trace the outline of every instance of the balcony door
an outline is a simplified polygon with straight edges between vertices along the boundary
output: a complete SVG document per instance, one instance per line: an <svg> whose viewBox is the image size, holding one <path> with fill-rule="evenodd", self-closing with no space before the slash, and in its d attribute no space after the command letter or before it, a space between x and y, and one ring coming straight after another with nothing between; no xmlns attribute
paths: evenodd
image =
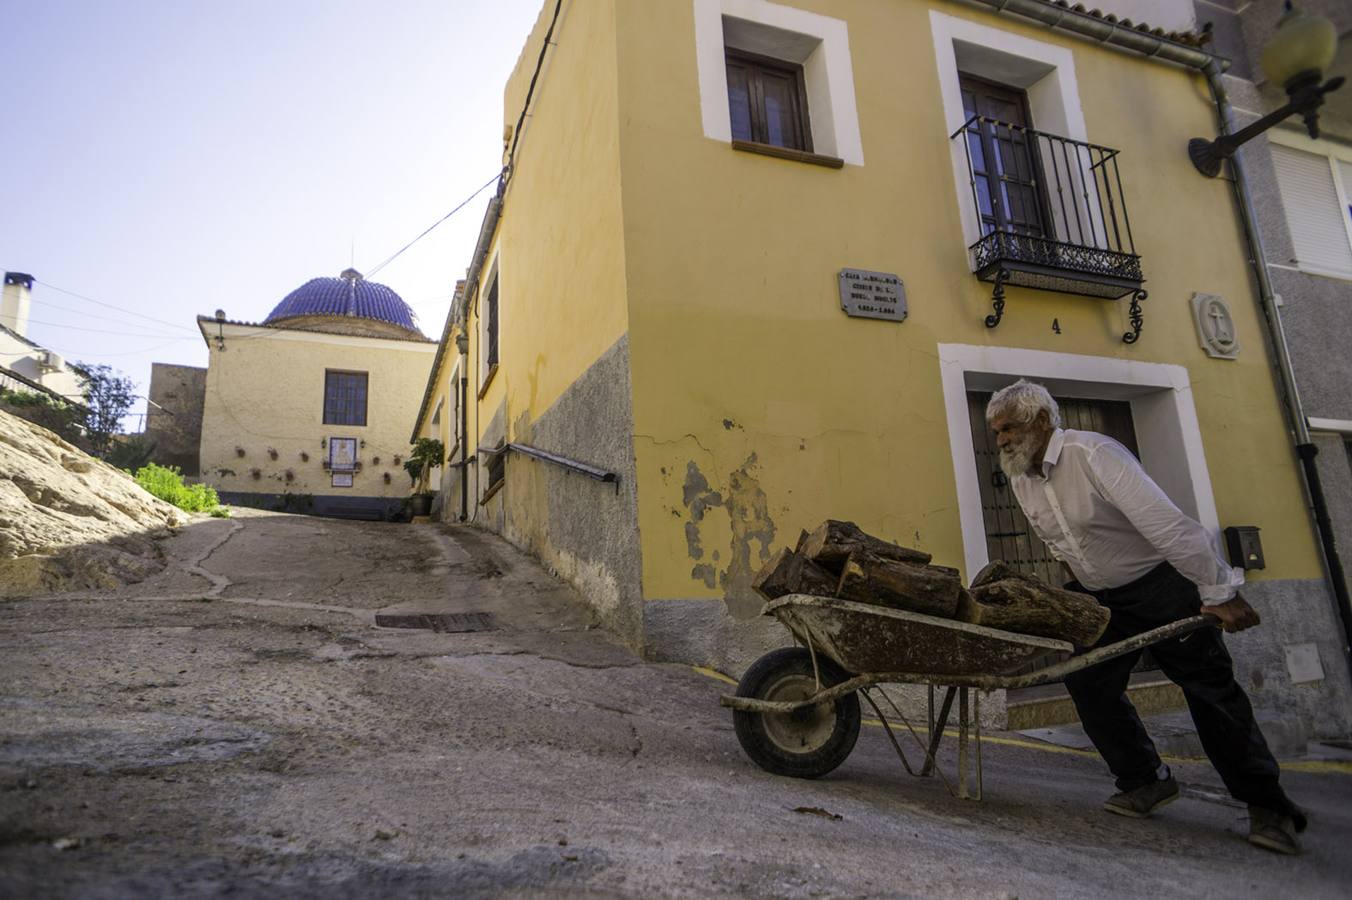
<svg viewBox="0 0 1352 900"><path fill-rule="evenodd" d="M982 236L998 230L1036 237L1051 237L1039 174L1040 168L1035 137L1025 130L1031 127L1026 94L1021 90L961 73L959 79L967 126L967 140L976 197L982 220ZM972 120L975 115L991 121Z"/></svg>

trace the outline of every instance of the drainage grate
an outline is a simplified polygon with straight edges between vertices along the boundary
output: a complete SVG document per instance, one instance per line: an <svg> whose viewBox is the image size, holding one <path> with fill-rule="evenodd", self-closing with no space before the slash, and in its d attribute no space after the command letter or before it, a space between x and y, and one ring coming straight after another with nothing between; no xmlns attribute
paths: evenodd
<svg viewBox="0 0 1352 900"><path fill-rule="evenodd" d="M494 631L498 628L494 615L486 613L436 614L426 614L388 615L377 614L374 621L377 626L390 628L431 630L440 633L456 633Z"/></svg>

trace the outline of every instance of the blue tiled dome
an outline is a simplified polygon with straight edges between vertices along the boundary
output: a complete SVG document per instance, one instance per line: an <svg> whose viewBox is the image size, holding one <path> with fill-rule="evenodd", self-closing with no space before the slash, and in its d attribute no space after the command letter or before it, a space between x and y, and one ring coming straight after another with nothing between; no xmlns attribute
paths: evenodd
<svg viewBox="0 0 1352 900"><path fill-rule="evenodd" d="M336 278L314 278L288 294L263 321L267 324L300 316L342 316L369 319L390 323L413 331L418 331L413 310L390 288L381 284L364 280L361 274L353 269L346 269Z"/></svg>

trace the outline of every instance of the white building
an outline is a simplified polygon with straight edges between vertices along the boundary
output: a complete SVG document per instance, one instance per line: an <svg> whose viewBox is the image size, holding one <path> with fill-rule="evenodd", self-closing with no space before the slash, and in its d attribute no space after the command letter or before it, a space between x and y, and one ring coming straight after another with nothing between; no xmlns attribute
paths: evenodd
<svg viewBox="0 0 1352 900"><path fill-rule="evenodd" d="M34 342L27 337L33 276L18 272L5 272L3 294L0 298L0 387L24 391L45 391L77 404L82 404L84 380L59 354Z"/></svg>

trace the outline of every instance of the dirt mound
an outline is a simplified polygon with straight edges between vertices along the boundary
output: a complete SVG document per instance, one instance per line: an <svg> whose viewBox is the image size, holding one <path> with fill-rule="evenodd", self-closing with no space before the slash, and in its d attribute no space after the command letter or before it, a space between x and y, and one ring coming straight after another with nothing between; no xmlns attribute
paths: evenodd
<svg viewBox="0 0 1352 900"><path fill-rule="evenodd" d="M187 515L143 490L125 473L85 453L48 430L0 410L0 599L34 594L96 588L111 588L141 580L164 566L156 540L166 534L166 528L187 522Z"/></svg>

